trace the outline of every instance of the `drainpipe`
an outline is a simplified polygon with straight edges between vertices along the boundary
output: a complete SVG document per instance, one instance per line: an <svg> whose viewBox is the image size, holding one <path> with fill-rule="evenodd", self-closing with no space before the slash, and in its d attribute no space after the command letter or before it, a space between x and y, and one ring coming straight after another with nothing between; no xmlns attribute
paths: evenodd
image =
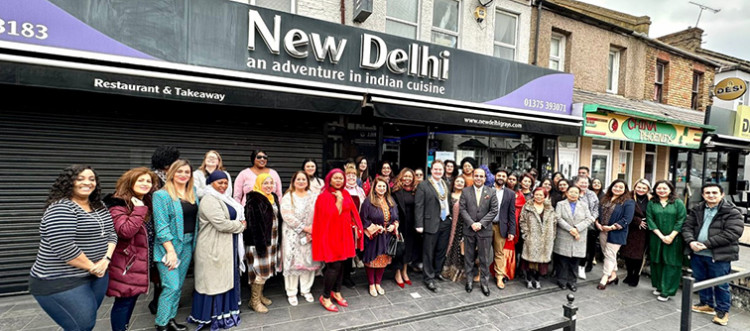
<svg viewBox="0 0 750 331"><path fill-rule="evenodd" d="M346 10L345 1L347 0L341 0L340 3L340 9L341 23L342 25L346 25L345 10Z"/></svg>
<svg viewBox="0 0 750 331"><path fill-rule="evenodd" d="M535 37L534 52L533 65L537 65L539 36L540 34L540 25L542 9L542 5L544 1L545 0L538 0L537 3L537 13L536 26Z"/></svg>

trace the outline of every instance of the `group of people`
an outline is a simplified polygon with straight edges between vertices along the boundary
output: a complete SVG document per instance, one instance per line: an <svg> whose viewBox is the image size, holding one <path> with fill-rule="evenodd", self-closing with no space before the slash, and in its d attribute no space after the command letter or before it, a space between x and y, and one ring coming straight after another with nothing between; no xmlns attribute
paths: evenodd
<svg viewBox="0 0 750 331"><path fill-rule="evenodd" d="M246 274L251 290L249 308L263 314L273 302L263 294L266 281L281 273L290 306L298 305L298 294L308 302L316 301L311 291L316 275L323 275L323 292L317 299L326 310L335 312L349 304L340 292L357 260L365 267L371 297L386 294L381 285L386 267L392 267L398 287L412 285L408 270L421 270L426 288L439 292L437 281L465 279L468 293L478 282L484 295L490 295L489 281L493 272L499 289L521 272L528 288L540 289L540 277L553 270L559 287L576 291L576 277L583 277L593 264L597 240L604 256L604 271L598 289L617 282L617 255L625 259L629 274L625 282L636 287L648 246L655 295L664 302L677 291L683 255L683 238L693 252L691 262L696 278L716 277L729 269L729 262L738 258L737 240L744 229L739 212L723 199L722 187L709 183L703 189L705 201L688 214L669 181L658 181L652 191L648 180L638 180L632 193L625 182L616 179L603 193L588 189L591 179L583 171L571 182L558 173L539 182L534 171L518 175L501 169L491 174L486 166L479 167L471 157L457 163L432 161L428 177L419 169L402 168L396 176L393 164L381 161L376 175L371 178L366 157L361 157L319 179L317 162L307 159L285 184L276 171L268 167L269 154L261 150L251 153L252 164L232 180L217 151L208 151L197 170L174 147L162 146L152 155L152 169L141 167L128 170L118 179L114 193L103 195L95 170L86 165L73 165L63 170L53 185L40 226L40 249L31 271L30 292L52 319L66 330L92 330L104 295L115 297L111 313L112 330L127 330L138 297L154 287L154 297L150 304L157 330L187 330L174 320L188 269L193 261L195 282L189 323L215 330L240 324L241 274ZM726 324L729 291L727 284L701 291L701 301L693 310L709 313L714 311Z"/></svg>

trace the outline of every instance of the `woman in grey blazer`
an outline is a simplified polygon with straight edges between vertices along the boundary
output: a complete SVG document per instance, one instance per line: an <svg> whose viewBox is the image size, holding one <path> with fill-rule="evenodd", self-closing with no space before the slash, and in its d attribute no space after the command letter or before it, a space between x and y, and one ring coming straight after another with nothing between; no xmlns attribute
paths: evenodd
<svg viewBox="0 0 750 331"><path fill-rule="evenodd" d="M554 267L557 272L557 283L560 288L567 288L574 292L577 291L576 282L576 276L575 272L580 258L585 258L586 254L588 227L595 221L585 201L579 201L580 189L574 185L567 189L566 199L558 202L555 211L557 219L557 233L555 238L554 249L555 258L552 260L556 262Z"/></svg>

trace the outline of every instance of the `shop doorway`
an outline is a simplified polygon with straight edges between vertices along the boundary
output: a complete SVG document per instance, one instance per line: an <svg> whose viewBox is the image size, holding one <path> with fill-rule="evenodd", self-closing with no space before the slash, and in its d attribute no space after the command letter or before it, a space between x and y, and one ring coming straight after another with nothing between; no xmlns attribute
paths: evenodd
<svg viewBox="0 0 750 331"><path fill-rule="evenodd" d="M592 147L591 172L591 178L597 178L603 181L605 187L611 183L611 176L612 170L611 166L612 162L611 141L599 140L592 140Z"/></svg>
<svg viewBox="0 0 750 331"><path fill-rule="evenodd" d="M648 180L652 185L654 182L656 171L656 145L646 145L646 150L644 164L644 178Z"/></svg>
<svg viewBox="0 0 750 331"><path fill-rule="evenodd" d="M398 171L404 167L408 167L412 169L416 169L420 168L425 169L427 161L427 151L428 127L421 125L394 123L385 122L382 126L382 133L383 139L381 156L380 160L387 160L395 163L395 170Z"/></svg>
<svg viewBox="0 0 750 331"><path fill-rule="evenodd" d="M571 178L577 175L577 170L579 166L579 137L566 136L559 138L558 163L558 171L562 173L565 178Z"/></svg>

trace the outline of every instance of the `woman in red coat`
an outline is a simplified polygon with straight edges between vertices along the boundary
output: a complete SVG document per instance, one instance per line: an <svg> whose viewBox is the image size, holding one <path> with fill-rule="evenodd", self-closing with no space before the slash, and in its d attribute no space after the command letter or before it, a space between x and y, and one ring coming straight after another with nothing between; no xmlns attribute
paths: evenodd
<svg viewBox="0 0 750 331"><path fill-rule="evenodd" d="M343 264L347 259L355 256L355 249L363 250L363 243L362 224L356 207L349 193L344 189L345 177L344 172L339 169L334 169L325 177L325 185L317 199L315 206L315 212L313 222L312 240L313 260L326 262L324 277L324 293L318 300L327 310L337 312L339 307L331 303L331 296L340 306L347 307L348 303L341 295L340 290L343 278Z"/></svg>
<svg viewBox="0 0 750 331"><path fill-rule="evenodd" d="M104 198L105 203L109 209L118 238L118 242L111 259L110 268L110 277L106 296L116 297L111 311L111 330L127 330L137 299L140 294L148 292L149 252L148 234L146 224L150 218L150 202L158 177L146 167L130 169L120 177L116 185L115 193Z"/></svg>

